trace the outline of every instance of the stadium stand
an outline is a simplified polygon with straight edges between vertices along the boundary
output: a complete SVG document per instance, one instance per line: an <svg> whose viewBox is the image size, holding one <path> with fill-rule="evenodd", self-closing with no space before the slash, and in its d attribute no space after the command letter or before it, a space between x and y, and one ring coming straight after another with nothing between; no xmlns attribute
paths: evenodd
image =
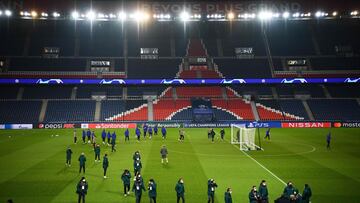
<svg viewBox="0 0 360 203"><path fill-rule="evenodd" d="M214 59L214 61L217 66L219 71L223 73L225 77L230 78L270 78L271 76L270 68L267 60L265 59Z"/></svg>
<svg viewBox="0 0 360 203"><path fill-rule="evenodd" d="M338 120L349 121L356 120L359 118L360 112L360 108L358 103L354 100L334 99L331 100L327 99L321 99L317 100L308 100L307 102L316 120Z"/></svg>
<svg viewBox="0 0 360 203"><path fill-rule="evenodd" d="M28 86L30 87L25 87L24 90L22 98L25 99L70 99L72 90L74 88L70 87L64 87L58 88L60 87L42 86Z"/></svg>
<svg viewBox="0 0 360 203"><path fill-rule="evenodd" d="M158 78L159 73L161 73L162 78L174 78L174 77L178 71L178 67L181 62L179 59L165 59L151 60L149 63L149 60L133 59L129 59L128 70L128 78Z"/></svg>
<svg viewBox="0 0 360 203"><path fill-rule="evenodd" d="M89 100L83 101L85 100L78 100L74 101L66 100L56 100L52 101L49 101L48 104L44 121L47 122L62 122L67 123L65 122L84 121L94 121L95 109L95 101Z"/></svg>
<svg viewBox="0 0 360 203"><path fill-rule="evenodd" d="M40 109L42 102L40 101L0 101L0 112L1 110L0 118L0 122L5 123L31 123L38 122L39 119Z"/></svg>

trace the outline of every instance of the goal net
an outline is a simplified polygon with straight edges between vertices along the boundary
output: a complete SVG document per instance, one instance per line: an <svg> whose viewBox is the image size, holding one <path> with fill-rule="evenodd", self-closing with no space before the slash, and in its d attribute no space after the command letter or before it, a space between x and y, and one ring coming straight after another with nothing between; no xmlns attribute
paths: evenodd
<svg viewBox="0 0 360 203"><path fill-rule="evenodd" d="M257 146L255 143L255 137L256 129L254 128L246 128L246 126L244 125L238 125L232 124L231 127L231 144L237 144L240 146L240 150L246 151L249 150L254 150L261 149L261 147Z"/></svg>

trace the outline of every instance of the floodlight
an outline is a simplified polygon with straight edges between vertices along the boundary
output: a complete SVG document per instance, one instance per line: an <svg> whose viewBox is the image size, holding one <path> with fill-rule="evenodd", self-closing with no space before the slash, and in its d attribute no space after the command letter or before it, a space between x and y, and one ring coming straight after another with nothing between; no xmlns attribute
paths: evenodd
<svg viewBox="0 0 360 203"><path fill-rule="evenodd" d="M44 12L42 12L41 15L43 17L48 17L48 14Z"/></svg>
<svg viewBox="0 0 360 203"><path fill-rule="evenodd" d="M73 11L71 15L73 19L78 19L79 17L79 13L77 11Z"/></svg>
<svg viewBox="0 0 360 203"><path fill-rule="evenodd" d="M332 14L332 16L337 16L338 14L338 12L334 11Z"/></svg>
<svg viewBox="0 0 360 203"><path fill-rule="evenodd" d="M53 17L55 18L60 17L60 14L57 12L53 12Z"/></svg>
<svg viewBox="0 0 360 203"><path fill-rule="evenodd" d="M0 17L3 13L0 9Z"/></svg>
<svg viewBox="0 0 360 203"><path fill-rule="evenodd" d="M36 11L31 11L31 16L34 18L38 16L36 15L38 15Z"/></svg>
<svg viewBox="0 0 360 203"><path fill-rule="evenodd" d="M187 21L191 18L190 17L189 13L184 11L184 13L183 11L180 15L181 20L183 21Z"/></svg>
<svg viewBox="0 0 360 203"><path fill-rule="evenodd" d="M284 12L282 16L282 17L286 19L289 18L290 14L289 12Z"/></svg>
<svg viewBox="0 0 360 203"><path fill-rule="evenodd" d="M4 12L7 17L11 16L12 14L13 13L9 10L5 10L5 12Z"/></svg>
<svg viewBox="0 0 360 203"><path fill-rule="evenodd" d="M258 15L259 19L262 20L269 20L273 17L273 13L271 12L260 12Z"/></svg>
<svg viewBox="0 0 360 203"><path fill-rule="evenodd" d="M232 13L228 13L228 19L233 20L235 17L234 13L230 12Z"/></svg>
<svg viewBox="0 0 360 203"><path fill-rule="evenodd" d="M96 17L96 13L93 11L91 10L86 13L86 18L91 21L95 19Z"/></svg>
<svg viewBox="0 0 360 203"><path fill-rule="evenodd" d="M125 21L127 17L126 13L122 12L119 12L118 15L118 19L121 21Z"/></svg>

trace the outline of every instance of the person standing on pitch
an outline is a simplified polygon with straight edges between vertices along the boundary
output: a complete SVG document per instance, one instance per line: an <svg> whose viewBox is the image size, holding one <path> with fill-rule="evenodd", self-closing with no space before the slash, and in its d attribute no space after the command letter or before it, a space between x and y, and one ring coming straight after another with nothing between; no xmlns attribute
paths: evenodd
<svg viewBox="0 0 360 203"><path fill-rule="evenodd" d="M106 135L107 135L105 130L104 128L101 135L102 139L102 142L105 146L106 139Z"/></svg>
<svg viewBox="0 0 360 203"><path fill-rule="evenodd" d="M150 125L148 128L149 138L152 139L153 131L152 127Z"/></svg>
<svg viewBox="0 0 360 203"><path fill-rule="evenodd" d="M182 129L180 129L179 132L179 141L183 142L184 141L184 137L185 131Z"/></svg>
<svg viewBox="0 0 360 203"><path fill-rule="evenodd" d="M96 138L95 133L93 130L91 133L91 141L93 144L96 143Z"/></svg>
<svg viewBox="0 0 360 203"><path fill-rule="evenodd" d="M266 139L270 140L270 129L269 127L266 131L266 135L265 135L264 139Z"/></svg>
<svg viewBox="0 0 360 203"><path fill-rule="evenodd" d="M231 188L227 188L227 189L224 195L225 203L232 203L232 198L231 194L232 192Z"/></svg>
<svg viewBox="0 0 360 203"><path fill-rule="evenodd" d="M89 128L86 133L87 137L88 143L91 143L91 132Z"/></svg>
<svg viewBox="0 0 360 203"><path fill-rule="evenodd" d="M86 182L85 177L82 177L78 184L77 183L77 188L76 192L78 195L78 203L81 203L81 199L83 203L85 203L85 196L87 195L88 185L87 180Z"/></svg>
<svg viewBox="0 0 360 203"><path fill-rule="evenodd" d="M129 141L129 129L127 128L124 133L125 137L125 141Z"/></svg>
<svg viewBox="0 0 360 203"><path fill-rule="evenodd" d="M267 203L269 202L268 197L268 189L266 183L266 181L264 180L262 180L259 187L259 194L261 201L261 203Z"/></svg>
<svg viewBox="0 0 360 203"><path fill-rule="evenodd" d="M73 134L74 138L73 136L74 140L74 144L77 144L77 133L75 129L74 130Z"/></svg>
<svg viewBox="0 0 360 203"><path fill-rule="evenodd" d="M135 151L134 156L133 154L133 158L134 164L138 159L140 161L141 160L141 156L139 151Z"/></svg>
<svg viewBox="0 0 360 203"><path fill-rule="evenodd" d="M110 146L111 136L110 130L109 132L108 130L107 137L107 142L108 146Z"/></svg>
<svg viewBox="0 0 360 203"><path fill-rule="evenodd" d="M157 186L154 180L152 179L149 180L148 189L149 193L150 203L156 203L156 199L157 195L156 188Z"/></svg>
<svg viewBox="0 0 360 203"><path fill-rule="evenodd" d="M83 144L87 143L86 142L86 133L84 129L82 132L82 136Z"/></svg>
<svg viewBox="0 0 360 203"><path fill-rule="evenodd" d="M116 153L115 144L116 146L116 136L113 136L112 140L111 138L111 144L112 152L114 152L115 151Z"/></svg>
<svg viewBox="0 0 360 203"><path fill-rule="evenodd" d="M71 166L71 157L73 152L72 151L70 147L68 147L66 151L66 166L70 166L69 167Z"/></svg>
<svg viewBox="0 0 360 203"><path fill-rule="evenodd" d="M165 139L166 139L166 137L167 131L165 127L163 126L161 130L162 132L162 138Z"/></svg>
<svg viewBox="0 0 360 203"><path fill-rule="evenodd" d="M326 138L327 145L327 149L330 150L331 150L330 144L331 142L331 132L329 132Z"/></svg>
<svg viewBox="0 0 360 203"><path fill-rule="evenodd" d="M249 193L249 202L252 203L258 203L260 201L260 197L257 191L256 185L255 187L254 185Z"/></svg>
<svg viewBox="0 0 360 203"><path fill-rule="evenodd" d="M137 141L140 141L141 133L140 129L137 127L136 128L135 133L137 137Z"/></svg>
<svg viewBox="0 0 360 203"><path fill-rule="evenodd" d="M131 174L129 170L125 169L121 177L122 181L123 181L124 191L124 196L126 196L130 194L130 184Z"/></svg>
<svg viewBox="0 0 360 203"><path fill-rule="evenodd" d="M290 199L290 196L294 194L295 190L295 188L292 183L293 182L289 181L283 191L283 196L288 199Z"/></svg>
<svg viewBox="0 0 360 203"><path fill-rule="evenodd" d="M310 201L311 195L312 197L312 192L310 186L307 184L306 183L302 194L303 195L302 198L302 202L305 203L309 203Z"/></svg>
<svg viewBox="0 0 360 203"><path fill-rule="evenodd" d="M95 162L98 162L96 161L100 162L100 145L97 144L94 149L95 155Z"/></svg>
<svg viewBox="0 0 360 203"><path fill-rule="evenodd" d="M103 158L103 164L104 176L105 180L107 178L106 174L108 166L109 166L109 163L108 158L106 153Z"/></svg>
<svg viewBox="0 0 360 203"><path fill-rule="evenodd" d="M83 173L85 173L85 168L86 158L84 154L84 152L82 152L78 159L80 165L79 172L80 174L82 169L83 169Z"/></svg>
<svg viewBox="0 0 360 203"><path fill-rule="evenodd" d="M212 142L214 142L215 134L214 129L211 129L210 134L210 135Z"/></svg>
<svg viewBox="0 0 360 203"><path fill-rule="evenodd" d="M146 191L143 183L141 180L142 179L137 178L136 179L133 186L132 190L135 194L136 199L136 203L140 203L141 201L142 191Z"/></svg>
<svg viewBox="0 0 360 203"><path fill-rule="evenodd" d="M221 140L224 140L225 130L223 129L222 128L220 132L221 138Z"/></svg>
<svg viewBox="0 0 360 203"><path fill-rule="evenodd" d="M158 135L158 126L157 123L154 127L154 135Z"/></svg>
<svg viewBox="0 0 360 203"><path fill-rule="evenodd" d="M145 140L146 136L148 128L147 124L143 124L143 133L144 138Z"/></svg>
<svg viewBox="0 0 360 203"><path fill-rule="evenodd" d="M165 159L166 163L168 163L168 158L167 157L168 151L165 145L163 145L160 151L161 157L161 159L162 157L161 162L163 165Z"/></svg>
<svg viewBox="0 0 360 203"><path fill-rule="evenodd" d="M209 181L208 179L208 203L214 203L214 200L215 190L218 186L215 181L214 179L210 179Z"/></svg>
<svg viewBox="0 0 360 203"><path fill-rule="evenodd" d="M136 160L134 163L134 174L141 173L142 165L141 161L140 160Z"/></svg>
<svg viewBox="0 0 360 203"><path fill-rule="evenodd" d="M177 193L177 203L179 203L181 197L182 200L182 203L185 203L185 199L184 194L185 193L184 182L182 178L180 178L177 183L175 187L176 195Z"/></svg>

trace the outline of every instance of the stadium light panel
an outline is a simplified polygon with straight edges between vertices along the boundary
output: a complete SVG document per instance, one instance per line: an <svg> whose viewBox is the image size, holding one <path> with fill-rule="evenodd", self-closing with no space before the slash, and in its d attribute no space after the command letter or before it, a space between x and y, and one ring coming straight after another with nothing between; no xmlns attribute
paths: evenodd
<svg viewBox="0 0 360 203"><path fill-rule="evenodd" d="M140 21L145 21L149 19L150 17L148 14L140 11L135 12L134 14L130 15L130 18L132 18L137 21L139 22Z"/></svg>
<svg viewBox="0 0 360 203"><path fill-rule="evenodd" d="M43 17L48 17L48 14L44 12L42 12L41 15Z"/></svg>
<svg viewBox="0 0 360 203"><path fill-rule="evenodd" d="M60 14L57 12L53 12L53 17L56 18L60 17Z"/></svg>
<svg viewBox="0 0 360 203"><path fill-rule="evenodd" d="M71 15L74 20L75 18L75 20L79 18L80 15L79 14L77 11L73 11Z"/></svg>
<svg viewBox="0 0 360 203"><path fill-rule="evenodd" d="M273 13L271 12L261 12L258 14L258 18L261 20L271 20L272 16L273 18Z"/></svg>
<svg viewBox="0 0 360 203"><path fill-rule="evenodd" d="M12 14L13 13L9 10L5 10L5 12L4 12L7 17L10 17Z"/></svg>
<svg viewBox="0 0 360 203"><path fill-rule="evenodd" d="M3 13L0 9L0 15L1 17Z"/></svg>
<svg viewBox="0 0 360 203"><path fill-rule="evenodd" d="M38 15L36 11L31 11L31 16L34 18L36 18Z"/></svg>
<svg viewBox="0 0 360 203"><path fill-rule="evenodd" d="M233 20L235 18L235 14L231 12L227 14L229 15L227 16L229 20Z"/></svg>
<svg viewBox="0 0 360 203"><path fill-rule="evenodd" d="M334 11L332 14L333 17L334 15L334 17L338 15L338 12Z"/></svg>
<svg viewBox="0 0 360 203"><path fill-rule="evenodd" d="M352 10L351 15L354 16L358 15L358 11L353 11Z"/></svg>
<svg viewBox="0 0 360 203"><path fill-rule="evenodd" d="M122 12L119 12L118 15L118 20L123 21L125 21L127 17L126 13Z"/></svg>
<svg viewBox="0 0 360 203"><path fill-rule="evenodd" d="M110 13L109 16L110 19L112 19L116 18L116 15L112 13Z"/></svg>
<svg viewBox="0 0 360 203"><path fill-rule="evenodd" d="M282 17L286 19L290 17L290 13L288 12L284 12L282 16Z"/></svg>
<svg viewBox="0 0 360 203"><path fill-rule="evenodd" d="M180 15L180 19L183 21L188 21L190 18L190 14L189 13L184 11L184 13L183 11Z"/></svg>
<svg viewBox="0 0 360 203"><path fill-rule="evenodd" d="M96 13L93 11L91 10L86 13L86 18L91 21L95 20L96 16Z"/></svg>
<svg viewBox="0 0 360 203"><path fill-rule="evenodd" d="M300 13L296 12L298 13L294 13L293 16L295 18L296 18L300 17Z"/></svg>

